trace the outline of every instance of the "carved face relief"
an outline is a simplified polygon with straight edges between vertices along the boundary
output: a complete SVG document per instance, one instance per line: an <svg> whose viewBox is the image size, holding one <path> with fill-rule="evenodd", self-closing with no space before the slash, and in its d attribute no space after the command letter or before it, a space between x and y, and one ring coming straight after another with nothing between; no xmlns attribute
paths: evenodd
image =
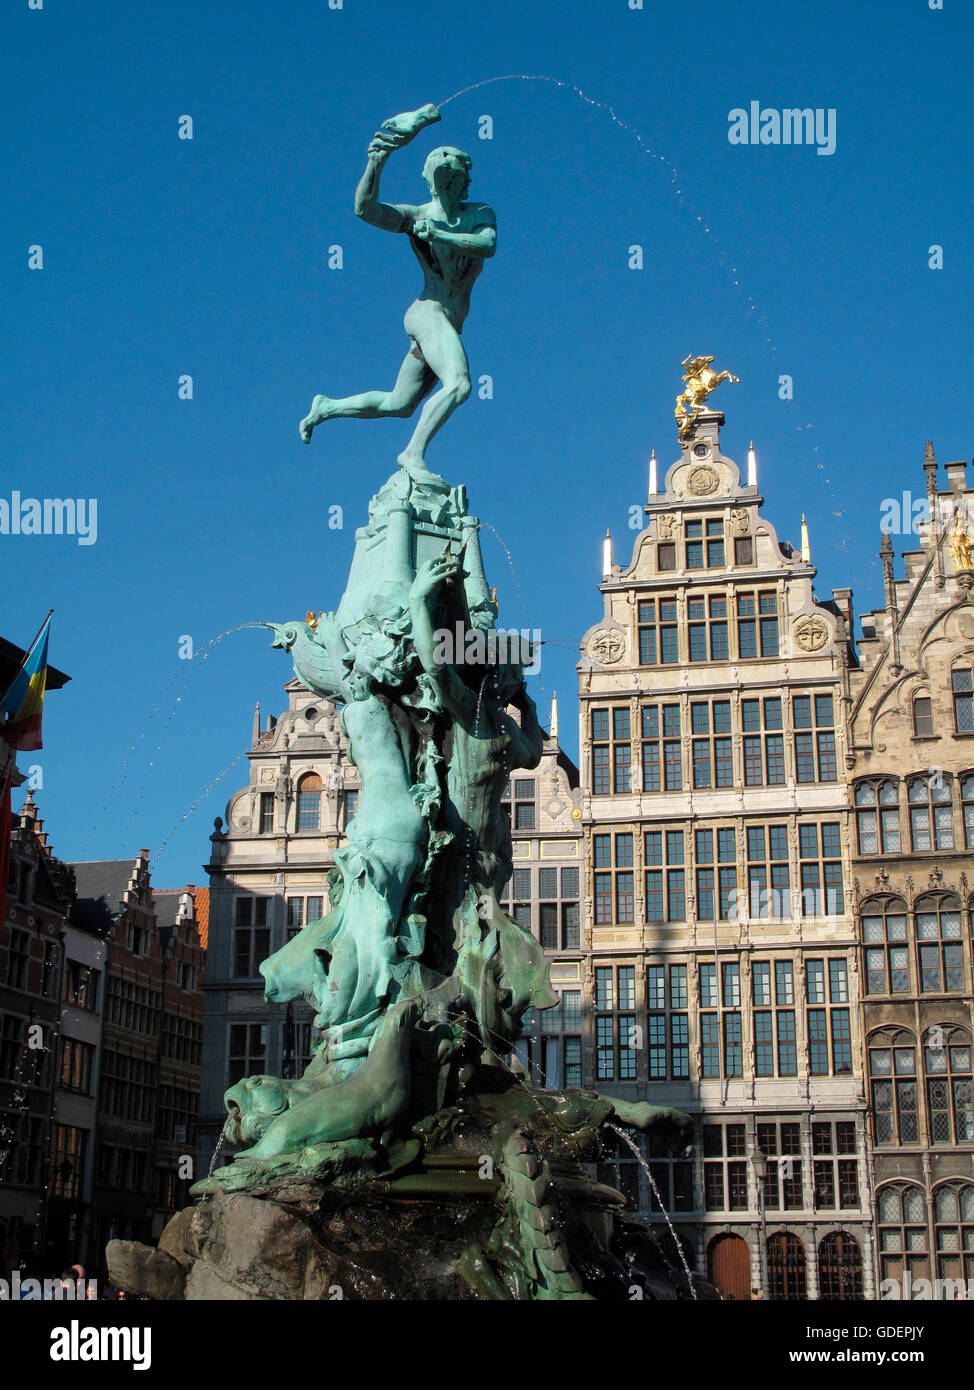
<svg viewBox="0 0 974 1390"><path fill-rule="evenodd" d="M794 639L800 650L807 652L817 651L824 647L829 638L829 628L824 619L815 617L806 617L798 620L794 628Z"/></svg>
<svg viewBox="0 0 974 1390"><path fill-rule="evenodd" d="M687 484L688 491L694 496L706 496L716 492L719 484L719 476L716 470L708 465L701 465L691 470Z"/></svg>
<svg viewBox="0 0 974 1390"><path fill-rule="evenodd" d="M624 634L616 630L609 630L603 629L593 635L588 646L589 655L592 660L602 665L609 665L617 663L623 658L626 648L626 642Z"/></svg>

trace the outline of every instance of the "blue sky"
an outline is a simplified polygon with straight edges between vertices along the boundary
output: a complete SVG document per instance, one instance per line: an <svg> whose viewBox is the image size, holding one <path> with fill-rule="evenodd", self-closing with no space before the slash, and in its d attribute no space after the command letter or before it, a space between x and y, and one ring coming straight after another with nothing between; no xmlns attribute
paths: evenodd
<svg viewBox="0 0 974 1390"><path fill-rule="evenodd" d="M246 776L243 760L190 812L212 780L248 745L254 703L279 712L289 665L257 629L209 641L235 624L336 606L368 498L392 470L409 422L331 422L305 447L296 430L316 390L336 395L391 383L406 345L401 320L420 280L407 243L356 221L351 200L373 129L386 117L501 74L538 74L576 85L640 133L645 145L563 85L523 80L487 84L444 105L442 123L388 163L383 196L421 201L421 162L434 143L457 143L474 157L473 194L496 207L499 251L479 279L464 337L474 377L493 377L493 400L470 399L431 446L430 465L468 487L472 508L505 538L517 573L489 532L483 547L505 625L541 627L548 646L535 692L543 713L558 688L565 745L576 750L574 642L599 615L600 537L611 526L619 561L631 551L627 508L643 501L650 448L665 468L678 455L672 411L683 356L708 351L743 380L720 390L725 449L742 463L753 435L768 517L794 542L807 512L820 594L851 583L859 612L882 601L877 555L881 498L923 486L923 441L933 438L940 461L969 456L972 437L970 98L968 65L974 22L961 0L799 4L754 0L691 14L664 3L495 0L489 6L317 0L68 5L10 0L2 21L5 204L0 222L0 315L5 339L1 495L98 498L98 543L53 536L1 536L0 632L23 645L54 606L51 660L74 678L47 702L41 805L58 854L68 859L122 857L167 843L153 874L158 885L200 881L213 819ZM836 109L837 150L728 144L728 112L747 103ZM778 373L794 377L794 402L778 400ZM646 268L629 270L627 248L642 244ZM30 245L43 245L44 270L27 269ZM194 400L178 400L177 379L192 374ZM328 270L328 246L343 246L344 269ZM929 245L944 246L944 269L928 269ZM193 116L194 140L176 138L182 114ZM328 529L328 508L344 507L344 530ZM179 638L189 634L198 657L180 661ZM480 116L493 117L493 140L478 139Z"/></svg>

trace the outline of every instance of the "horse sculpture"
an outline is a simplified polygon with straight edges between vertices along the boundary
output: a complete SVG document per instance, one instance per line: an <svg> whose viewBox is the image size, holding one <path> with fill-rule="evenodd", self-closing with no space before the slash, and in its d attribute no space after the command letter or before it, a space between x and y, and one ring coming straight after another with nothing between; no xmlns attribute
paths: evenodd
<svg viewBox="0 0 974 1390"><path fill-rule="evenodd" d="M683 362L684 373L682 379L686 386L676 399L675 413L679 426L679 440L683 441L692 437L694 424L708 396L724 381L739 383L740 378L726 370L718 372L713 370L710 365L714 360L713 356L688 356Z"/></svg>

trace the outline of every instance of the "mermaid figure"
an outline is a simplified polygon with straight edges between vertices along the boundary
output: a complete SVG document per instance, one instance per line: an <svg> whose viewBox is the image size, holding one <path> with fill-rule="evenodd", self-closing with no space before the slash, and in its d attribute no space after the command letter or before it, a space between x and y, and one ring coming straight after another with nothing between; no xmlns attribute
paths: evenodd
<svg viewBox="0 0 974 1390"><path fill-rule="evenodd" d="M427 855L428 826L421 795L412 784L413 734L390 694L407 680L411 661L401 642L379 633L363 635L352 653L332 613L320 615L316 630L303 623L275 627L275 643L291 652L298 675L318 694L343 703L341 720L351 758L361 772L362 789L358 808L347 829L348 845L334 854L342 882L339 899L325 919L312 923L261 965L268 999L282 1002L300 997L314 1004L325 1039L315 1070L322 1082L342 1079L364 1061L379 1020L400 989L393 967L401 955L396 933L415 878Z"/></svg>

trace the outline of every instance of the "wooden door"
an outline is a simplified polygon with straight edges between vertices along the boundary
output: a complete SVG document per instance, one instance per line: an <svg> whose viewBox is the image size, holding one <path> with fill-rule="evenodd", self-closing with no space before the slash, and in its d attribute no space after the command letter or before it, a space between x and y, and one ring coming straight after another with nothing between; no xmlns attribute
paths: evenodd
<svg viewBox="0 0 974 1390"><path fill-rule="evenodd" d="M717 1236L710 1244L708 1254L709 1278L724 1298L732 1298L739 1301L749 1300L751 1296L751 1266L750 1251L745 1239L730 1233Z"/></svg>

